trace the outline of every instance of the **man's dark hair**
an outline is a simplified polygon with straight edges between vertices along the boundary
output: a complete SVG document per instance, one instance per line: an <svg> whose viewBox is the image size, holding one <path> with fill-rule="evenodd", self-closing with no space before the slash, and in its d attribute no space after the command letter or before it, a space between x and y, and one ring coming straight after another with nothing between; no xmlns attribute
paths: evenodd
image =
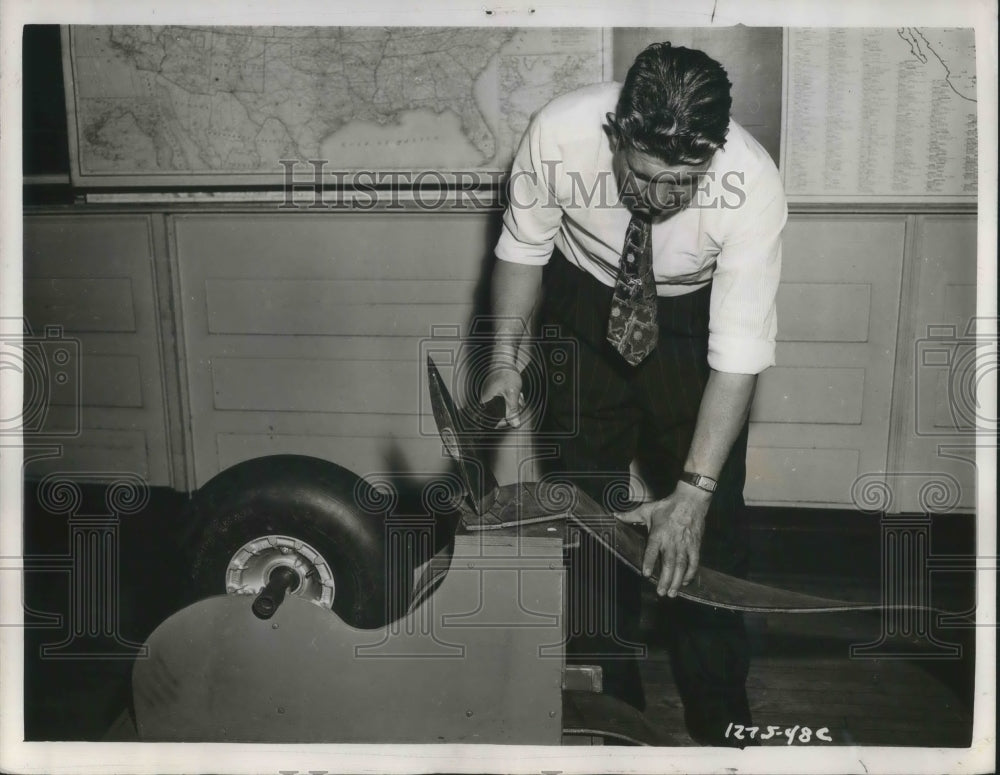
<svg viewBox="0 0 1000 775"><path fill-rule="evenodd" d="M652 155L668 164L697 164L706 161L725 144L731 105L731 85L724 67L703 52L682 47L674 47L667 42L652 44L639 54L627 73L614 115L608 113L608 121L618 140L638 151Z"/></svg>

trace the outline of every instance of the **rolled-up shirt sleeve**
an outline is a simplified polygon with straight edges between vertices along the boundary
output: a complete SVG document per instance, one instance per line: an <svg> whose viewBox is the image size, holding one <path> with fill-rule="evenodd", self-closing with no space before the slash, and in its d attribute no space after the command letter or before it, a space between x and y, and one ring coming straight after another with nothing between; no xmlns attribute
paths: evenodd
<svg viewBox="0 0 1000 775"><path fill-rule="evenodd" d="M747 188L745 202L734 211L734 228L726 238L718 256L711 290L708 361L711 368L721 372L757 374L774 364L777 325L776 298L780 277L782 254L781 234L787 219L787 204L777 171L769 164L755 176L752 186Z"/></svg>
<svg viewBox="0 0 1000 775"><path fill-rule="evenodd" d="M560 228L562 213L553 189L553 176L558 173L560 164L557 151L544 147L541 117L536 114L531 120L514 158L508 189L509 202L503 217L501 234L494 251L498 259L522 264L543 265L549 261L554 249L554 239Z"/></svg>

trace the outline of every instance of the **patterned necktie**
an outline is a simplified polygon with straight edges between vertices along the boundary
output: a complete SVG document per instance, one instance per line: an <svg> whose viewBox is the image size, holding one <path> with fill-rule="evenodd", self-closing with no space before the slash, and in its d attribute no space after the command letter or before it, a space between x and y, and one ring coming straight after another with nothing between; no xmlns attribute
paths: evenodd
<svg viewBox="0 0 1000 775"><path fill-rule="evenodd" d="M658 336L657 297L652 267L651 224L649 220L634 214L627 228L621 264L612 300L608 328L607 339L629 364L636 366L655 348Z"/></svg>

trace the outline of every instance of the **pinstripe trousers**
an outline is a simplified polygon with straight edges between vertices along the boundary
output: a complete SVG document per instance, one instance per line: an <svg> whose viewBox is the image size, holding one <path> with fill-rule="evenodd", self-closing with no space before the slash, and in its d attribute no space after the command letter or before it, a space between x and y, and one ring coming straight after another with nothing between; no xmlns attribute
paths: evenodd
<svg viewBox="0 0 1000 775"><path fill-rule="evenodd" d="M556 254L546 271L542 321L576 342L573 367L564 371L564 377L547 385L543 432L562 439L556 456L548 461L546 474L566 477L610 510L622 510L621 494L628 481L630 463L636 459L651 498L664 498L674 490L690 447L701 399L710 371L707 363L710 286L679 296L658 299L659 335L657 349L635 368L629 365L605 340L612 290ZM675 681L683 699L689 729L750 722L745 687L749 658L746 632L740 614L675 599L661 601L658 619L667 626L663 635L669 648ZM606 558L605 554L585 540L569 555L569 660L600 663L604 669L606 690L642 709L645 703L636 657L642 655L639 628L641 579ZM702 565L734 575L747 575L746 523L743 496L747 434L744 426L724 466L707 515L701 550ZM613 633L600 626L599 622L614 622Z"/></svg>

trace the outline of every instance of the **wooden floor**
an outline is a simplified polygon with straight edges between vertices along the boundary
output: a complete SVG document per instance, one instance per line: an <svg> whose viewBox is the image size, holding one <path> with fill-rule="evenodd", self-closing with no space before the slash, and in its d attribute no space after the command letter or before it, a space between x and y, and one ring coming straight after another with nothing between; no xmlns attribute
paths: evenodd
<svg viewBox="0 0 1000 775"><path fill-rule="evenodd" d="M753 651L747 689L755 725L760 727L759 735L767 734L769 725L775 728L763 745L790 745L786 732L798 741L826 727L830 745L965 747L970 743L972 718L970 688L963 685L972 662L968 647L968 633L958 639L964 641L963 658L929 659L936 651L934 644L889 640L867 657L851 657L851 644L877 643L882 629L878 615L863 614L818 614L746 615ZM648 658L640 665L649 704L645 716L656 729L664 730L669 745L694 745L684 730L682 705L674 684L665 647L650 643ZM906 649L912 657L889 656Z"/></svg>
<svg viewBox="0 0 1000 775"><path fill-rule="evenodd" d="M936 639L961 645L961 656L944 656L930 639L890 640L865 657L851 656L851 645L878 642L883 627L877 613L746 615L753 650L748 690L755 722L764 733L769 725L779 729L765 744L786 745L785 728L828 729L832 746L854 745L967 747L971 732L972 629L933 627ZM130 667L128 659L41 659L39 646L59 641L66 627L68 581L63 574L42 570L25 574L28 619L42 626L41 613L61 613L62 625L28 627L25 636L25 725L28 740L100 740L126 705ZM122 524L120 532L121 583L119 588L121 631L127 640L140 641L178 605L174 586L180 584L178 560L180 497L171 493L156 494L147 511ZM859 571L831 566L822 573L802 573L775 558L800 551L801 541L782 548L770 532L756 556L762 559L751 576L756 580L839 598L878 599L878 568ZM646 716L672 746L694 745L684 730L682 707L672 679L652 591L642 616L649 652L641 666L648 702ZM41 513L28 497L26 545L35 556L58 556L68 552L68 532L64 518ZM971 580L966 578L934 592L950 611L972 606ZM909 651L905 659L892 654Z"/></svg>

